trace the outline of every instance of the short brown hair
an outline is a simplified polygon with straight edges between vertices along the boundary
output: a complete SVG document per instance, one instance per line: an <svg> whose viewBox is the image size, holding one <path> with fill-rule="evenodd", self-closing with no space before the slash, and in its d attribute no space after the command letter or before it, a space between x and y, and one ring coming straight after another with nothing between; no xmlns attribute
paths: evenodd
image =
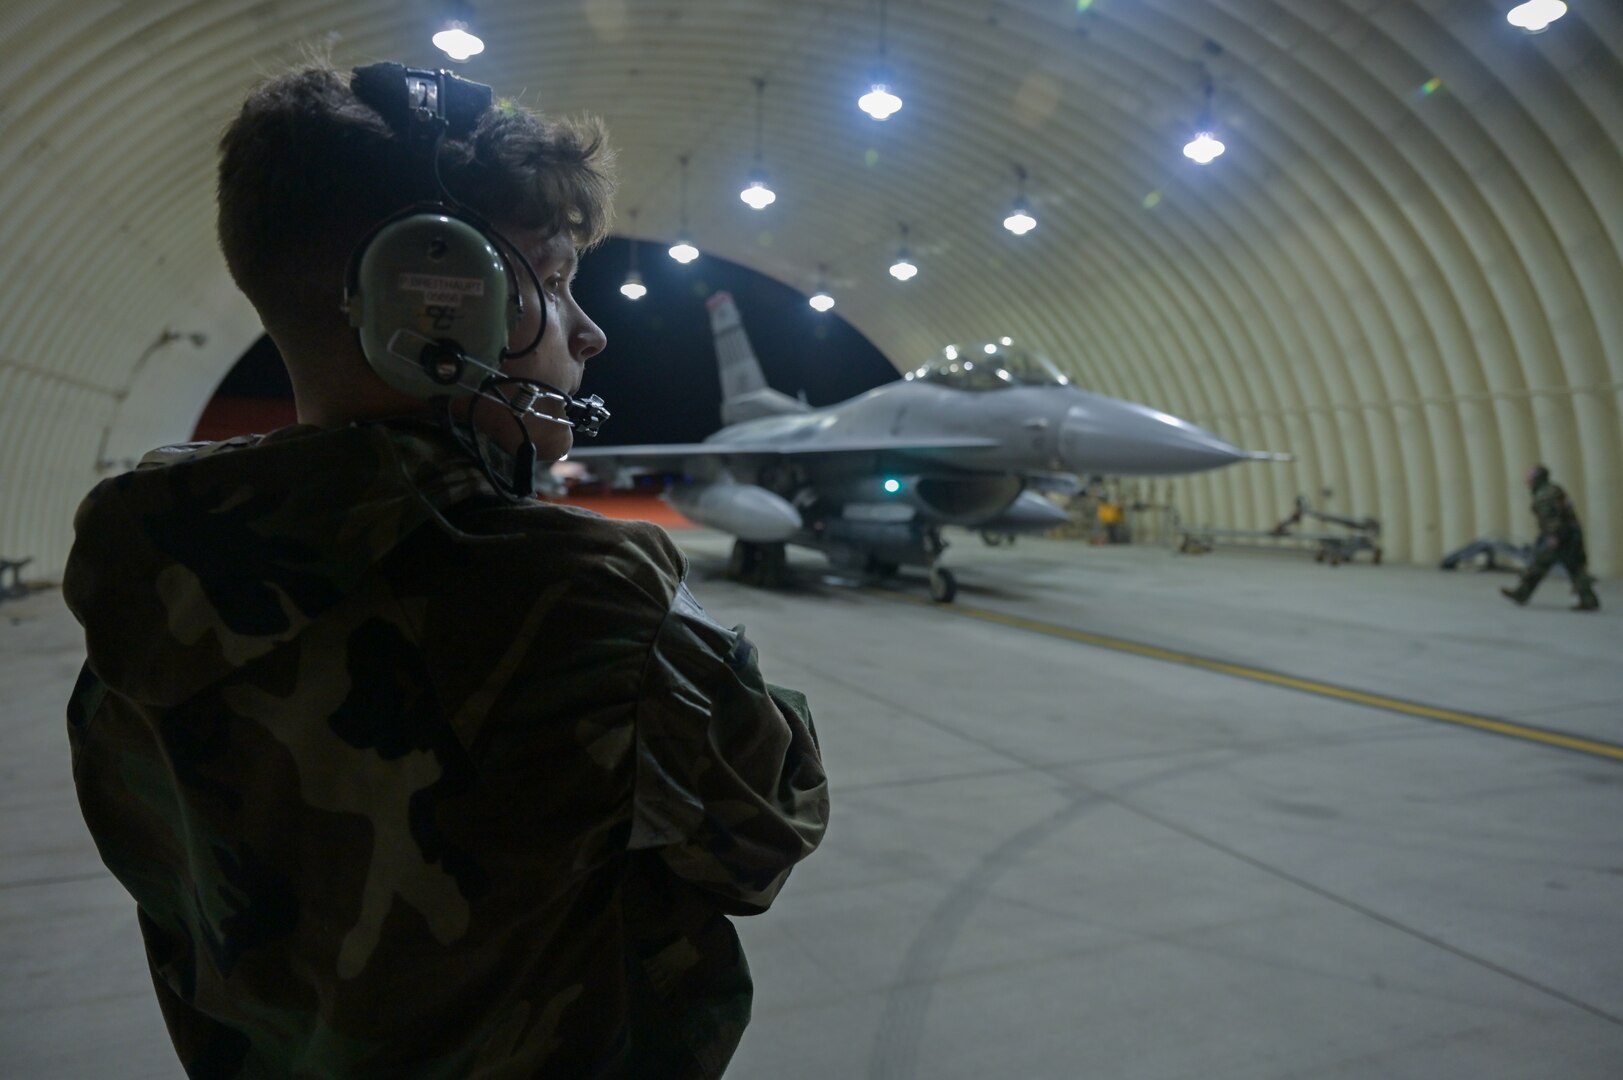
<svg viewBox="0 0 1623 1080"><path fill-rule="evenodd" d="M320 63L270 79L253 90L221 138L218 183L218 237L233 278L263 316L304 322L320 312L299 310L330 296L336 318L344 270L354 248L372 226L422 197L425 164L376 111L353 94L348 75ZM486 218L552 234L567 233L581 251L601 241L607 233L614 187L613 155L599 120L550 120L510 101L497 101L465 138L446 138L440 149L440 175L452 196Z"/></svg>

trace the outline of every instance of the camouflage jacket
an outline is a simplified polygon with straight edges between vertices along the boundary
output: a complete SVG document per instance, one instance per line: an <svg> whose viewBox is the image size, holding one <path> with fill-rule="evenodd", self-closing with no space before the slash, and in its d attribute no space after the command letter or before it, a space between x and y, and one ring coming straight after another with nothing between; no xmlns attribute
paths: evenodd
<svg viewBox="0 0 1623 1080"><path fill-rule="evenodd" d="M762 912L825 829L828 792L803 697L763 682L751 644L707 617L682 584L686 561L660 529L558 506L503 503L442 433L427 424L393 422L325 431L308 427L150 455L141 469L100 483L81 506L63 593L85 629L89 658L67 709L79 803L104 862L133 896L159 1000L176 1049L191 1077L714 1077L722 1074L748 1020L752 982L729 916Z"/></svg>
<svg viewBox="0 0 1623 1080"><path fill-rule="evenodd" d="M1532 511L1537 521L1540 534L1565 537L1579 532L1580 528L1576 513L1563 489L1554 483L1547 480L1535 488L1532 493Z"/></svg>

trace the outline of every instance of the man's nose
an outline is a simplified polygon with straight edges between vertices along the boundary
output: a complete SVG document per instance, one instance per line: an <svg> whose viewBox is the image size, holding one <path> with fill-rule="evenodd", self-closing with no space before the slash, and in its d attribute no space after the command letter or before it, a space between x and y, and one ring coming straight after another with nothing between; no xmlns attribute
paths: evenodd
<svg viewBox="0 0 1623 1080"><path fill-rule="evenodd" d="M572 352L583 361L591 358L601 352L607 346L606 334L588 317L582 314L580 323L574 336Z"/></svg>

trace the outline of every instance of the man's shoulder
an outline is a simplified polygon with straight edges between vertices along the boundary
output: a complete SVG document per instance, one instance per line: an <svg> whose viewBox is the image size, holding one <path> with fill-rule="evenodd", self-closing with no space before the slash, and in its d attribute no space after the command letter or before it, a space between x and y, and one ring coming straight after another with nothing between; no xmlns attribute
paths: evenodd
<svg viewBox="0 0 1623 1080"><path fill-rule="evenodd" d="M537 541L554 542L573 542L587 548L610 547L639 551L651 557L680 561L680 551L662 527L647 521L608 517L595 511L566 504L549 502L537 499L504 506L486 506L482 512L490 523L504 531L511 530Z"/></svg>
<svg viewBox="0 0 1623 1080"><path fill-rule="evenodd" d="M518 574L534 573L554 580L561 575L601 584L617 579L649 593L661 608L668 607L687 571L687 560L663 528L650 522L609 518L586 509L532 500L523 504L473 507L453 516L453 524L478 546L495 540L502 549L504 561L513 561Z"/></svg>

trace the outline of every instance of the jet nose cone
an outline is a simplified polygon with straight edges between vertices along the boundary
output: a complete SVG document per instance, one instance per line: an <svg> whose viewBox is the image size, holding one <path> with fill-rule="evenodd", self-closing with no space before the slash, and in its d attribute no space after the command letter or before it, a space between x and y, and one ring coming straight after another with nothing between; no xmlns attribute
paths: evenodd
<svg viewBox="0 0 1623 1080"><path fill-rule="evenodd" d="M1081 401L1071 406L1060 428L1060 455L1067 469L1075 472L1129 475L1172 475L1205 471L1249 459L1251 455L1203 429L1178 418L1142 405L1078 391Z"/></svg>

